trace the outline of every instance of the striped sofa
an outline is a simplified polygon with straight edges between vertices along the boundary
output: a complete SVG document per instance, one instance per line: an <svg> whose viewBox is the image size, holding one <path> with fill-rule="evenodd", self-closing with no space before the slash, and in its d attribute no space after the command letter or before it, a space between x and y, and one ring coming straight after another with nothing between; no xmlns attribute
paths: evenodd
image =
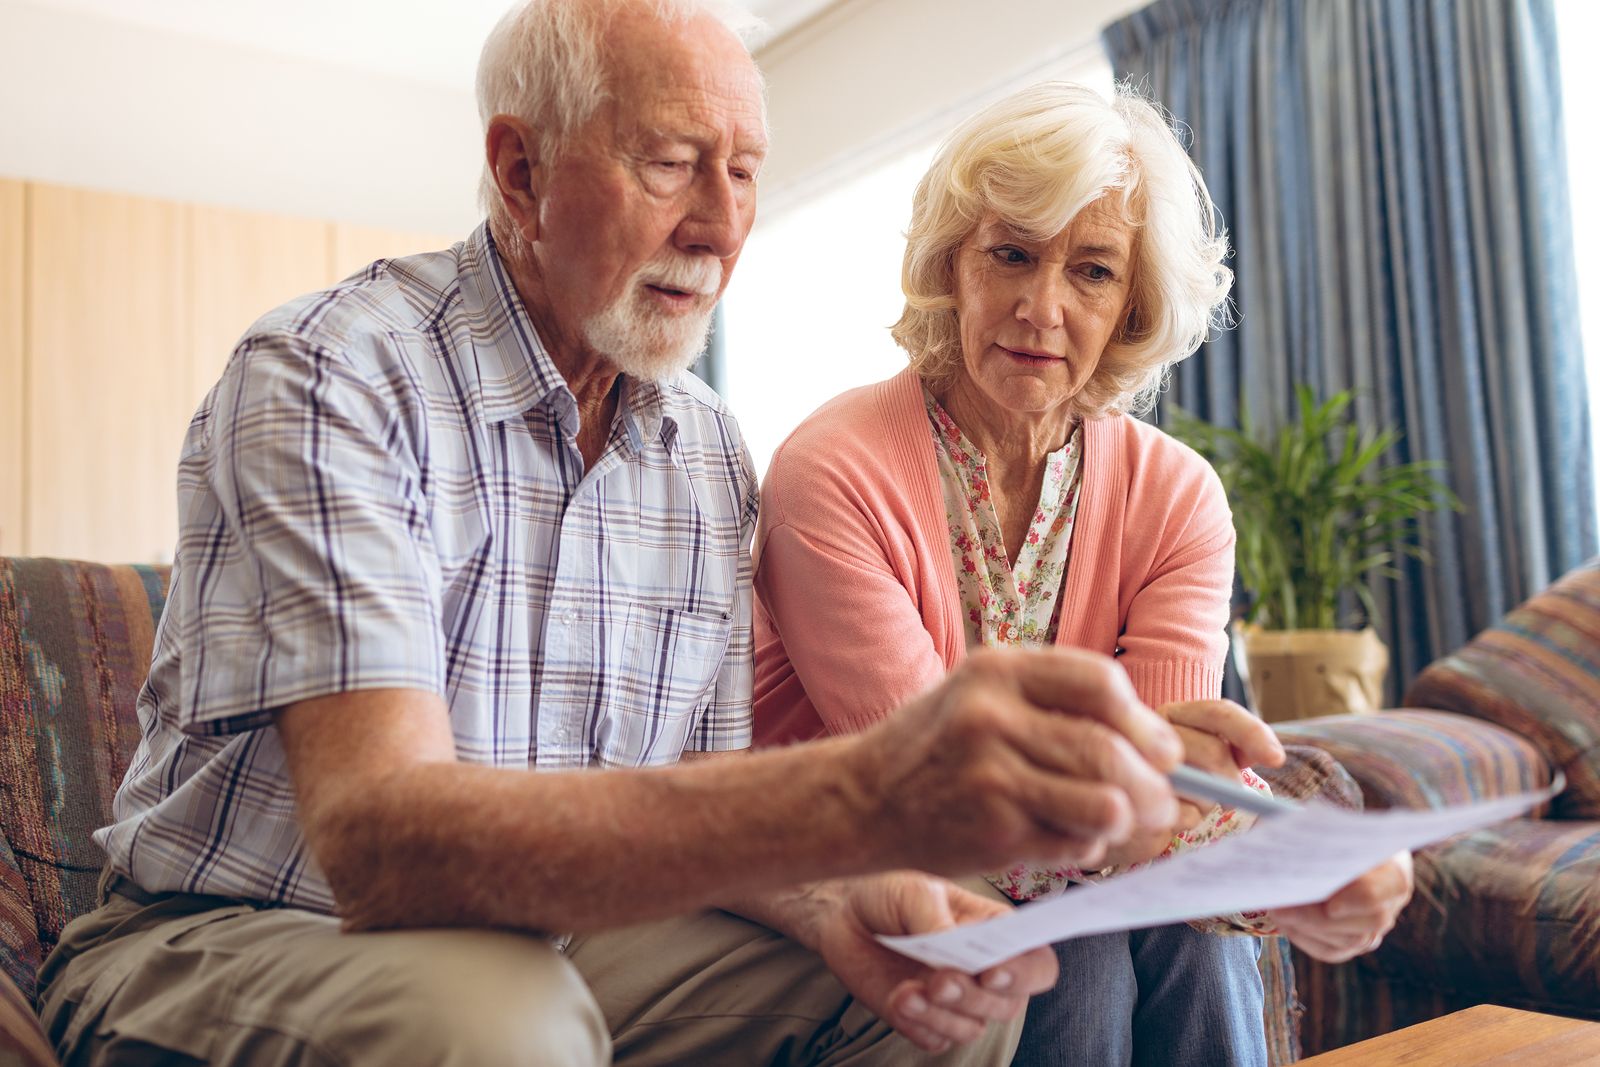
<svg viewBox="0 0 1600 1067"><path fill-rule="evenodd" d="M1600 558L1565 576L1458 651L1432 664L1410 685L1401 710L1279 724L1284 742L1318 746L1332 755L1359 782L1366 808L1435 806L1542 787L1560 770L1568 786L1552 803L1528 816L1444 841L1417 854L1415 895L1392 935L1377 952L1340 966L1326 966L1295 952L1296 989L1304 1005L1300 1037L1308 1055L1484 1002L1600 1020Z"/></svg>
<svg viewBox="0 0 1600 1067"><path fill-rule="evenodd" d="M1298 1055L1296 989L1305 1009L1299 1026L1307 1054L1484 1000L1598 1016L1596 953L1600 953L1600 827L1595 768L1600 760L1600 564L1599 560L1512 614L1503 625L1430 669L1412 690L1411 702L1455 712L1393 712L1357 719L1324 719L1280 728L1293 753L1289 766L1271 774L1278 792L1374 806L1440 803L1540 785L1559 767L1573 784L1550 811L1448 842L1418 858L1418 894L1400 928L1377 955L1338 968L1315 965L1272 938L1261 954L1270 1052L1276 1065ZM69 919L92 906L102 856L88 835L109 821L110 803L139 735L134 706L165 599L167 569L0 557L0 1067L54 1063L30 1011L35 970Z"/></svg>
<svg viewBox="0 0 1600 1067"><path fill-rule="evenodd" d="M51 1064L49 1046L30 1013L35 971L69 920L93 906L103 855L90 838L91 831L110 822L110 803L140 735L134 703L149 666L155 623L165 603L167 568L0 558L0 1066Z"/></svg>

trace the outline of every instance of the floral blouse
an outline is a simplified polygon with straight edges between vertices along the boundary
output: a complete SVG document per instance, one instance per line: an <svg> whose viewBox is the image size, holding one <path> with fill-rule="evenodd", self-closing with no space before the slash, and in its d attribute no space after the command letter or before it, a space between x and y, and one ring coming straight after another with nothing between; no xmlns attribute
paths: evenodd
<svg viewBox="0 0 1600 1067"><path fill-rule="evenodd" d="M1055 641L1060 624L1060 603L1081 482L1082 426L1076 425L1062 448L1048 455L1040 496L1016 560L1009 559L991 493L987 461L931 394L925 394L944 500L959 596L967 619L967 646L1048 645ZM1088 872L1072 867L1044 868L1023 864L987 877L989 882L1016 901L1027 901L1059 893L1072 883L1098 880L1142 865ZM1213 808L1195 827L1175 834L1162 857L1202 846L1252 826L1255 816L1219 806ZM1267 932L1265 913L1238 913L1192 924L1203 930ZM1260 778L1247 769L1241 773L1246 784L1263 792L1271 791Z"/></svg>

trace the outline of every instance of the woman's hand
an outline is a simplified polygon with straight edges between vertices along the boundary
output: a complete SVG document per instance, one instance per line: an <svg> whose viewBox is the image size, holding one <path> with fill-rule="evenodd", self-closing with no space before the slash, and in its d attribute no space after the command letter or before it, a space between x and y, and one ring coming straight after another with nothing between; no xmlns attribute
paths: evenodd
<svg viewBox="0 0 1600 1067"><path fill-rule="evenodd" d="M1377 948L1412 895L1414 881L1412 855L1402 851L1348 885L1322 903L1277 910L1268 913L1279 929L1295 945L1314 958L1329 963L1340 963Z"/></svg>
<svg viewBox="0 0 1600 1067"><path fill-rule="evenodd" d="M1184 747L1184 763L1217 776L1237 780L1242 769L1257 765L1276 767L1284 763L1285 753L1274 731L1264 722L1236 703L1225 699L1168 703L1157 709L1177 730ZM1207 810L1180 795L1180 820L1176 830L1190 829L1199 822Z"/></svg>
<svg viewBox="0 0 1600 1067"><path fill-rule="evenodd" d="M1241 769L1255 765L1280 766L1286 758L1281 744L1269 726L1235 702L1224 700L1171 702L1156 709L1176 729L1184 748L1183 762L1221 777L1237 780ZM1155 858L1165 850L1173 834L1197 826L1209 809L1180 796L1178 822L1168 830L1140 833L1123 844L1108 850L1106 866L1124 866Z"/></svg>
<svg viewBox="0 0 1600 1067"><path fill-rule="evenodd" d="M1185 746L1184 763L1223 777L1235 777L1241 769L1260 764L1275 767L1283 763L1285 756L1282 746L1273 730L1264 722L1236 703L1224 699L1167 703L1157 709L1178 732Z"/></svg>

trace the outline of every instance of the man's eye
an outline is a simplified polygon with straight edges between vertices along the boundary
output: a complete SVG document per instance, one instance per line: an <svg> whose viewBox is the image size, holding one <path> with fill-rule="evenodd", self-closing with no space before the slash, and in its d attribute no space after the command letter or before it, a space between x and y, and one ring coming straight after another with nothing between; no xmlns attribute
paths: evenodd
<svg viewBox="0 0 1600 1067"><path fill-rule="evenodd" d="M657 167L668 170L675 170L686 169L692 165L688 160L660 160L655 163Z"/></svg>

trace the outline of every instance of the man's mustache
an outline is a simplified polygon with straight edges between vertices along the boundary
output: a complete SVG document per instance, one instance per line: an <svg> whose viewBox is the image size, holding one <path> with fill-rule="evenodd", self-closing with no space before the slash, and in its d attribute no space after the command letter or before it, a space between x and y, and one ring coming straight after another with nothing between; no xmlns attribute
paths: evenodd
<svg viewBox="0 0 1600 1067"><path fill-rule="evenodd" d="M646 264L635 275L635 283L704 296L715 296L722 281L721 261L712 256L697 257L682 256L660 259Z"/></svg>

